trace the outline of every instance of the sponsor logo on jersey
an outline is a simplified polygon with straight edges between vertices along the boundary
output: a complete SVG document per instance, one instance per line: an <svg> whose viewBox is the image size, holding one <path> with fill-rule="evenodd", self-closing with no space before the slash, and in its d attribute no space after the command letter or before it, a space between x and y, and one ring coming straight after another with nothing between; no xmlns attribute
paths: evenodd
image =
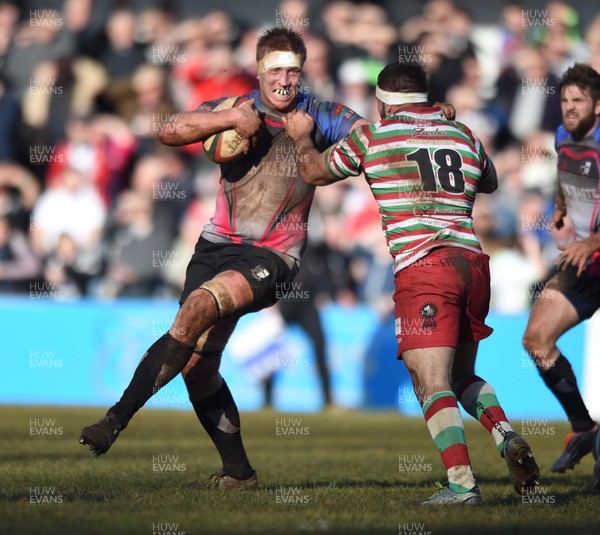
<svg viewBox="0 0 600 535"><path fill-rule="evenodd" d="M589 175L591 168L592 162L590 161L585 161L580 165L580 169L579 171L581 175L585 175L585 176Z"/></svg>
<svg viewBox="0 0 600 535"><path fill-rule="evenodd" d="M412 135L412 137L429 136L446 136L447 132L439 128L435 128L434 130L427 129L423 127L424 128L417 128Z"/></svg>

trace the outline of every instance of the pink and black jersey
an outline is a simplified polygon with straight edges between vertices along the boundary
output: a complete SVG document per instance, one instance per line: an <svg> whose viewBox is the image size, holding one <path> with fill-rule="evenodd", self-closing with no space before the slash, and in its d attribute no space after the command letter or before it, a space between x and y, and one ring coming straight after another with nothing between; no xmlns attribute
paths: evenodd
<svg viewBox="0 0 600 535"><path fill-rule="evenodd" d="M479 139L463 124L446 120L440 108L407 108L376 123L358 128L348 137L329 149L325 159L329 171L334 177L343 178L364 173L379 207L383 227L390 252L394 259L394 272L401 270L429 253L433 248L443 246L456 246L480 253L481 249L472 227L472 209L479 181L494 171Z"/></svg>
<svg viewBox="0 0 600 535"><path fill-rule="evenodd" d="M600 231L600 125L598 125L590 135L579 141L575 141L562 125L557 131L555 148L558 154L558 181L564 195L568 215L575 228L575 239L579 241L587 238L592 234ZM600 258L596 257L594 263L597 267L593 272L600 272Z"/></svg>
<svg viewBox="0 0 600 535"><path fill-rule="evenodd" d="M256 99L255 105L261 115L265 127L260 134L257 146L246 155L230 163L221 165L221 175L215 214L210 223L205 226L202 235L206 239L213 242L229 241L270 248L281 256L289 266L298 263L306 245L307 221L314 194L314 186L307 185L297 173L297 149L285 131L281 118L261 102L259 91L255 90L245 97ZM348 135L352 125L362 118L344 105L319 100L309 95L298 95L298 107L311 115L315 121L315 129L312 135L315 146L321 151ZM203 103L199 109L213 110L223 99Z"/></svg>

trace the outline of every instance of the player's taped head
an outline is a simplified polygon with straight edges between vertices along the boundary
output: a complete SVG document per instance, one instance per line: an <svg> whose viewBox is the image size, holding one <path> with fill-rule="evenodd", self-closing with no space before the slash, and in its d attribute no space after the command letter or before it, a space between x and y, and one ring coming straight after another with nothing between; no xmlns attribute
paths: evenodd
<svg viewBox="0 0 600 535"><path fill-rule="evenodd" d="M302 70L302 61L300 56L294 52L286 51L273 51L268 53L258 62L257 69L257 74L262 74L271 69L277 68L290 67Z"/></svg>
<svg viewBox="0 0 600 535"><path fill-rule="evenodd" d="M211 294L215 301L217 308L217 321L226 319L232 316L235 310L234 300L228 288L224 284L217 280L209 280L201 285L199 288L205 290Z"/></svg>
<svg viewBox="0 0 600 535"><path fill-rule="evenodd" d="M300 34L287 28L272 28L262 33L258 39L256 53L256 60L260 67L261 60L271 52L290 52L300 59L300 69L306 60L307 53L303 38ZM281 66L296 66L294 65L278 65Z"/></svg>
<svg viewBox="0 0 600 535"><path fill-rule="evenodd" d="M397 62L386 66L379 74L375 93L378 100L377 107L382 118L391 111L385 106L397 106L428 103L428 85L426 75L424 69L418 64L410 64Z"/></svg>
<svg viewBox="0 0 600 535"><path fill-rule="evenodd" d="M376 97L381 101L386 104L394 106L395 105L399 105L428 102L428 94L425 92L394 92L386 91L377 86L376 87Z"/></svg>

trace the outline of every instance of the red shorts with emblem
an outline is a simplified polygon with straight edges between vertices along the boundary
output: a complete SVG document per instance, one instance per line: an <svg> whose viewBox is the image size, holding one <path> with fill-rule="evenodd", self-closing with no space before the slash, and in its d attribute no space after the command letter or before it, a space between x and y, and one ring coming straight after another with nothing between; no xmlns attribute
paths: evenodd
<svg viewBox="0 0 600 535"><path fill-rule="evenodd" d="M490 286L489 256L458 247L447 246L434 249L424 257L395 274L395 327L398 346L398 359L405 350L432 347L456 347L460 344L479 341L489 336L493 330L484 323L489 310Z"/></svg>

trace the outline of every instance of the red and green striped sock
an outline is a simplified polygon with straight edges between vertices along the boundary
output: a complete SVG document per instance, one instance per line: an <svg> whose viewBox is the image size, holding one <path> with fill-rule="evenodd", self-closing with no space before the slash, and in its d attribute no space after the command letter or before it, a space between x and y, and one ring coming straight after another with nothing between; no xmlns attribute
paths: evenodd
<svg viewBox="0 0 600 535"><path fill-rule="evenodd" d="M500 453L503 453L504 436L513 429L509 423L507 418L497 399L494 389L483 379L473 374L470 374L458 381L454 388L456 395L466 412L467 412L481 423L491 434Z"/></svg>
<svg viewBox="0 0 600 535"><path fill-rule="evenodd" d="M448 475L449 489L461 493L469 491L475 484L473 473L471 467L466 444L462 417L459 410L457 400L453 392L443 391L431 396L422 407L429 431L439 451Z"/></svg>

